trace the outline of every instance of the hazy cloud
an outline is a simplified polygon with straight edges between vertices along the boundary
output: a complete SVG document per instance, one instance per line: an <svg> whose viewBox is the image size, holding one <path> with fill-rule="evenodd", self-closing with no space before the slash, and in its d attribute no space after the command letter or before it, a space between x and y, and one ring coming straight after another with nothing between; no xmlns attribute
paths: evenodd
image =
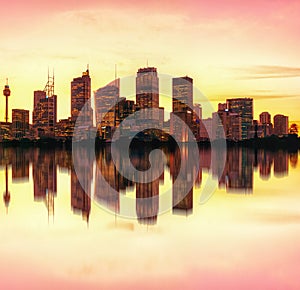
<svg viewBox="0 0 300 290"><path fill-rule="evenodd" d="M247 94L243 95L239 94L239 95L232 94L230 95L221 95L218 97L209 98L209 101L216 102L220 101L225 102L226 99L233 98L242 98L246 97L255 99L256 100L275 99L283 99L300 98L300 95L294 94L249 94L251 95Z"/></svg>
<svg viewBox="0 0 300 290"><path fill-rule="evenodd" d="M245 80L257 79L274 78L281 78L300 77L300 67L275 66L267 65L260 65L258 66L252 66L245 68L233 68L232 70L238 74L240 75L236 79Z"/></svg>

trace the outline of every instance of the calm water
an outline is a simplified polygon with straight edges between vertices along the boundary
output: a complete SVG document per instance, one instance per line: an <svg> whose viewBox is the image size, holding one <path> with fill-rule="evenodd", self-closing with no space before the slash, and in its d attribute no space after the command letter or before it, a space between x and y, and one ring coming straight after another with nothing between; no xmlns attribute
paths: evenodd
<svg viewBox="0 0 300 290"><path fill-rule="evenodd" d="M0 176L3 201L0 205L0 229L1 233L0 252L0 289L51 289L55 287L65 289L139 288L148 289L156 288L251 289L300 289L298 274L300 267L300 192L299 187L300 169L298 153L259 151L242 148L232 148L226 153L203 148L199 150L199 171L192 160L196 153L185 150L181 158L179 151L164 149L166 164L161 167L163 160L151 166L162 170L156 180L151 183L136 183L122 176L114 165L109 147L98 151L95 162L92 155L85 151L79 152L82 159L81 173L85 176L85 184L80 184L72 162L72 152L60 149L50 150L40 149L0 148ZM142 150L132 150L130 154L132 163L138 170L146 170L150 167L148 155ZM191 190L183 183L174 184L181 167L187 181L195 178L195 185ZM128 199L134 202L130 210L129 218L122 217ZM172 201L183 191L188 193L178 205L172 205ZM159 215L164 203L171 205L166 213ZM160 197L167 191L171 193L167 201ZM227 159L224 168L217 162L223 158ZM144 203L142 197L158 197ZM124 161L120 158L117 164L124 167ZM109 194L111 187L119 194ZM106 183L101 183L100 172Z"/></svg>

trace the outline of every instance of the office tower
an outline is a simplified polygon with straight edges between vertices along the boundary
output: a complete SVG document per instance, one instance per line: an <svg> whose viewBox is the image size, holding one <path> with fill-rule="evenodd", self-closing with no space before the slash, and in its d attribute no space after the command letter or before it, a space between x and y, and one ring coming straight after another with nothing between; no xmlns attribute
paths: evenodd
<svg viewBox="0 0 300 290"><path fill-rule="evenodd" d="M253 99L251 98L237 98L235 99L227 99L227 108L230 112L239 114L241 118L241 135L242 139L247 139L248 135L248 128L252 125L253 119Z"/></svg>
<svg viewBox="0 0 300 290"><path fill-rule="evenodd" d="M117 79L105 86L97 90L94 95L95 97L95 106L96 120L98 131L100 130L101 136L105 139L107 139L111 136L106 136L105 132L112 131L117 125L118 119L118 105L119 99L120 83L120 79Z"/></svg>
<svg viewBox="0 0 300 290"><path fill-rule="evenodd" d="M58 96L54 95L53 96L44 98L39 101L35 107L33 111L33 126L36 131L36 134L40 137L45 136L49 137L53 137L54 135L54 129L56 124L57 112L57 97Z"/></svg>
<svg viewBox="0 0 300 290"><path fill-rule="evenodd" d="M280 114L278 114L274 116L274 134L278 136L282 136L288 134L288 126L289 120L288 122L288 117Z"/></svg>
<svg viewBox="0 0 300 290"><path fill-rule="evenodd" d="M33 119L33 126L36 132L39 137L54 137L54 131L56 123L57 115L57 96L55 95L50 96L46 96L46 92L42 92L45 97L42 98L41 91L35 91L34 94L35 102L34 100Z"/></svg>
<svg viewBox="0 0 300 290"><path fill-rule="evenodd" d="M235 141L242 140L242 123L241 121L242 119L239 113L230 112L227 108L227 103L222 103L224 104L218 104L218 111L219 119L221 120L221 124L219 123L218 131L218 135L223 135L226 139ZM219 132L223 131L222 134Z"/></svg>
<svg viewBox="0 0 300 290"><path fill-rule="evenodd" d="M201 104L196 104L198 103L194 104L194 112L196 116L194 117L201 120L202 118L202 108Z"/></svg>
<svg viewBox="0 0 300 290"><path fill-rule="evenodd" d="M46 91L40 90L36 90L38 91L34 91L34 107L41 101L39 100L46 98Z"/></svg>
<svg viewBox="0 0 300 290"><path fill-rule="evenodd" d="M72 138L74 130L74 123L71 119L71 117L70 117L66 119L60 119L56 124L55 130L55 134L56 138L68 138L68 139Z"/></svg>
<svg viewBox="0 0 300 290"><path fill-rule="evenodd" d="M271 115L267 112L262 112L259 116L260 122L262 129L263 133L263 137L269 136L272 135L273 131L273 124L271 122Z"/></svg>
<svg viewBox="0 0 300 290"><path fill-rule="evenodd" d="M179 141L184 142L188 142L190 138L188 132L188 128L193 131L193 108L193 79L187 76L183 77L175 78L172 79L172 108L173 114L177 116L179 119L171 115L170 133L176 137Z"/></svg>
<svg viewBox="0 0 300 290"><path fill-rule="evenodd" d="M193 117L193 131L194 135L196 138L196 140L200 140L200 125L202 118L202 108L200 104L194 104Z"/></svg>
<svg viewBox="0 0 300 290"><path fill-rule="evenodd" d="M184 77L172 78L172 95L173 99L172 102L173 108L173 112L180 112L185 111L192 110L193 106L193 79L187 76Z"/></svg>
<svg viewBox="0 0 300 290"><path fill-rule="evenodd" d="M212 118L208 118L206 119L202 119L200 122L200 140L205 141L209 141L210 137L211 135L212 137Z"/></svg>
<svg viewBox="0 0 300 290"><path fill-rule="evenodd" d="M159 108L159 79L157 73L157 69L153 67L148 67L146 68L140 68L137 73L136 82L136 104L138 109ZM151 113L146 113L144 117L145 121L150 119L159 121L159 116L153 112Z"/></svg>
<svg viewBox="0 0 300 290"><path fill-rule="evenodd" d="M227 104L225 103L219 103L218 106L218 110L219 112L228 111L227 106Z"/></svg>
<svg viewBox="0 0 300 290"><path fill-rule="evenodd" d="M128 100L125 99L127 98L121 97L117 107L117 115L116 113L117 118L116 122L117 126L125 119L129 116L135 112L135 108L136 108L134 101Z"/></svg>
<svg viewBox="0 0 300 290"><path fill-rule="evenodd" d="M163 128L164 120L164 107L159 107L159 124L160 128Z"/></svg>
<svg viewBox="0 0 300 290"><path fill-rule="evenodd" d="M270 124L271 122L271 115L267 112L263 112L259 115L260 123L263 124Z"/></svg>
<svg viewBox="0 0 300 290"><path fill-rule="evenodd" d="M32 115L33 123L33 127L35 131L36 136L43 137L54 137L55 133L55 128L57 117L57 97L54 93L54 73L51 77L48 71L48 80L45 87L43 91L39 90L40 91L34 91L34 106Z"/></svg>
<svg viewBox="0 0 300 290"><path fill-rule="evenodd" d="M18 139L25 137L26 135L29 131L29 110L17 109L13 109L12 112L12 134L13 138Z"/></svg>
<svg viewBox="0 0 300 290"><path fill-rule="evenodd" d="M83 72L81 77L74 78L71 84L71 118L73 122L76 122L79 115L82 109L84 108L84 110L81 114L81 121L83 126L92 126L93 122L93 112L90 104L84 107L87 102L90 101L91 95L91 79L89 73L89 68L84 72Z"/></svg>

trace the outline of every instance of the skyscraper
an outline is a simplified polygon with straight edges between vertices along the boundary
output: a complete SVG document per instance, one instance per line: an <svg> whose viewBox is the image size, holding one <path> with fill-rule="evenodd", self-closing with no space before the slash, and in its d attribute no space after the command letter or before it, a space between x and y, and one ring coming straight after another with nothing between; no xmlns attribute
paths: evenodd
<svg viewBox="0 0 300 290"><path fill-rule="evenodd" d="M234 99L227 99L227 108L230 112L239 114L241 118L241 133L242 139L247 139L248 135L248 128L252 125L253 119L253 99L251 98L236 98Z"/></svg>
<svg viewBox="0 0 300 290"><path fill-rule="evenodd" d="M12 112L12 134L14 138L22 138L26 136L26 132L27 134L29 131L29 110L17 109L13 109Z"/></svg>
<svg viewBox="0 0 300 290"><path fill-rule="evenodd" d="M263 135L264 137L272 135L273 131L273 124L271 122L271 115L267 112L263 112L259 115L260 121L260 123L262 127Z"/></svg>
<svg viewBox="0 0 300 290"><path fill-rule="evenodd" d="M289 120L288 122L288 117L280 114L278 114L274 116L274 134L280 136L288 134L288 126Z"/></svg>
<svg viewBox="0 0 300 290"><path fill-rule="evenodd" d="M217 118L218 122L220 118L221 122L218 123L218 127L213 129L215 129L215 131L216 137L229 139L230 140L237 141L242 139L242 134L241 117L239 113L235 113L228 110L227 108L227 104L225 103L219 103L218 106L218 113L219 119Z"/></svg>
<svg viewBox="0 0 300 290"><path fill-rule="evenodd" d="M159 108L159 79L157 73L157 69L153 67L148 67L146 68L140 68L137 73L136 82L136 102L138 109ZM151 119L158 120L159 118L158 114L146 114L144 119Z"/></svg>
<svg viewBox="0 0 300 290"><path fill-rule="evenodd" d="M33 127L37 136L42 137L54 137L55 133L55 128L57 120L57 97L54 93L54 73L52 77L48 73L48 81L43 91L39 90L40 91L34 91L34 106L32 115L33 123Z"/></svg>
<svg viewBox="0 0 300 290"><path fill-rule="evenodd" d="M89 73L89 69L86 70L86 71L82 73L82 77L78 77L73 79L71 83L71 118L73 122L76 122L77 118L79 115L81 111L87 102L90 101L91 95L91 79ZM89 104L82 113L82 121L85 123L81 125L92 126L93 120L93 113L91 108Z"/></svg>
<svg viewBox="0 0 300 290"><path fill-rule="evenodd" d="M180 112L190 110L193 108L193 79L187 76L184 77L172 78L172 98L173 112Z"/></svg>
<svg viewBox="0 0 300 290"><path fill-rule="evenodd" d="M271 115L267 112L263 112L259 115L260 121L260 123L263 124L270 124L271 122Z"/></svg>
<svg viewBox="0 0 300 290"><path fill-rule="evenodd" d="M188 128L193 129L193 79L187 76L183 77L175 78L172 79L172 109L173 113L179 118L175 118L172 114L171 117L170 133L182 142L186 142L190 141L189 139Z"/></svg>
<svg viewBox="0 0 300 290"><path fill-rule="evenodd" d="M117 79L105 86L99 89L95 93L95 108L97 127L110 127L116 127L116 122L119 120L117 115L118 111L117 105L119 101L120 79Z"/></svg>

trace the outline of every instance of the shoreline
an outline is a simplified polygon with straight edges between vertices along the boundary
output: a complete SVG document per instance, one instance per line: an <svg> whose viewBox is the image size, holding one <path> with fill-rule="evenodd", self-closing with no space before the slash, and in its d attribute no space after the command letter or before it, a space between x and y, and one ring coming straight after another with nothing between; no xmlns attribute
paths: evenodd
<svg viewBox="0 0 300 290"><path fill-rule="evenodd" d="M273 135L272 136L263 138L256 138L238 141L226 140L227 147L246 147L255 149L276 150L282 149L289 150L300 150L300 138L295 135L289 135L285 137L280 137ZM20 147L29 148L33 147L52 148L59 148L72 149L73 144L72 139L66 139L44 138L46 139L32 140L27 139L19 140L7 140L0 142L0 147ZM136 147L144 146L157 147L166 145L171 148L178 146L175 141L171 139L164 141L160 141L157 139L150 141L146 141L135 138L131 141L131 146ZM81 145L92 145L98 148L104 147L112 143L108 141L97 139L88 139L74 143ZM197 142L199 147L207 147L223 145L224 139L222 140L215 140L211 142L208 140L202 140ZM184 144L190 144L187 142L183 143Z"/></svg>

